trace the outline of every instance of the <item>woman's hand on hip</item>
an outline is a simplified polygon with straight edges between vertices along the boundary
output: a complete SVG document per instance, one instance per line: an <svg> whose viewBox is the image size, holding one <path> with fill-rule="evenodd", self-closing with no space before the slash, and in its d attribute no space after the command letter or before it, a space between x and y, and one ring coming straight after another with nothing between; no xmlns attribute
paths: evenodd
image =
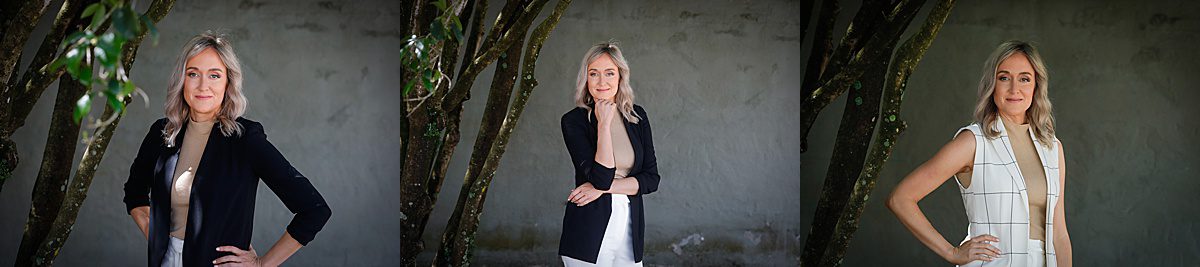
<svg viewBox="0 0 1200 267"><path fill-rule="evenodd" d="M962 265L976 260L989 262L1001 256L1001 251L990 243L997 242L1001 241L997 237L987 234L983 234L974 237L958 246L952 248L947 259L951 264Z"/></svg>
<svg viewBox="0 0 1200 267"><path fill-rule="evenodd" d="M235 246L222 246L217 248L217 251L234 253L234 255L225 256L213 261L213 265L221 267L255 267L264 266L258 260L257 254L252 245L251 245L249 250L242 250Z"/></svg>
<svg viewBox="0 0 1200 267"><path fill-rule="evenodd" d="M602 125L608 126L606 125L611 122L616 115L617 104L609 100L599 99L594 99L595 104L594 107L594 111L598 121Z"/></svg>
<svg viewBox="0 0 1200 267"><path fill-rule="evenodd" d="M597 199L606 192L595 189L591 183L585 183L576 188L572 190L568 198L568 202L574 203L578 206L584 206Z"/></svg>

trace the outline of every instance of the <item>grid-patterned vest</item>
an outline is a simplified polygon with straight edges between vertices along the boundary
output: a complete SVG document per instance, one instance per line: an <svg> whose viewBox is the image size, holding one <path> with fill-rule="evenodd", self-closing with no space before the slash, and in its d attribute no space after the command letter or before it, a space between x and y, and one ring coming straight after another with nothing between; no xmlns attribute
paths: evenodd
<svg viewBox="0 0 1200 267"><path fill-rule="evenodd" d="M1000 137L993 139L985 138L979 124L972 124L962 128L957 132L968 131L974 133L976 146L970 188L965 187L955 179L961 194L969 221L968 232L964 242L972 237L984 234L990 234L999 238L1000 242L993 245L1000 249L1003 254L992 262L975 261L963 266L1027 266L1029 231L1029 206L1024 177L1018 167L1007 132L1000 119L996 119L992 127L1000 132ZM1055 249L1053 243L1053 211L1058 203L1059 181L1059 162L1057 145L1043 146L1030 129L1026 134L1031 135L1045 173L1047 186L1047 204L1044 241L1047 267L1056 267Z"/></svg>

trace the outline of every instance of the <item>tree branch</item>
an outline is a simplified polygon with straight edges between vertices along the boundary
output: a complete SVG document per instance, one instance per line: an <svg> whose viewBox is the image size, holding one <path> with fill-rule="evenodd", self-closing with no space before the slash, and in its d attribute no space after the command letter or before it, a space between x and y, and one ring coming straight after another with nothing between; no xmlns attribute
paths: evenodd
<svg viewBox="0 0 1200 267"><path fill-rule="evenodd" d="M94 130L95 137L87 147L69 187L64 184L64 188L69 188L62 199L59 209L51 222L45 226L49 228L44 238L40 240L36 248L35 263L41 265L50 266L67 239L76 221L79 210L87 196L88 190L114 132L124 114L116 114L112 106L106 105L103 117L118 116L108 125L98 128ZM145 32L127 42L121 57L123 66L127 71L131 69L135 60L137 51L148 33ZM144 14L157 24L163 19L173 6L175 0L155 0ZM74 148L74 142L77 138L79 126L76 122L74 126L76 138L65 139L64 143ZM74 123L69 111L64 117L55 116L55 121L63 120ZM70 158L64 164L54 167L68 170L63 176L69 175ZM131 96L122 100L126 106L131 102ZM70 107L66 110L72 110L75 97L70 99ZM64 81L59 84L79 84L72 82ZM64 154L71 158L74 153ZM46 151L50 151L48 143ZM56 116L59 111L56 106Z"/></svg>
<svg viewBox="0 0 1200 267"><path fill-rule="evenodd" d="M460 191L460 200L455 209L455 216L449 221L443 237L443 249L439 250L436 264L449 264L457 266L467 266L471 257L474 238L478 228L478 224L486 198L487 190L494 177L501 158L505 151L509 140L519 121L533 89L538 85L534 78L537 60L544 42L560 20L572 0L560 0L551 15L535 29L525 50L522 69L520 92L508 110L507 115L494 139L489 142L482 166L477 175L469 174L464 183L463 191ZM477 158L473 157L471 165L476 165ZM477 151L484 148L477 146ZM540 13L539 9L534 13Z"/></svg>

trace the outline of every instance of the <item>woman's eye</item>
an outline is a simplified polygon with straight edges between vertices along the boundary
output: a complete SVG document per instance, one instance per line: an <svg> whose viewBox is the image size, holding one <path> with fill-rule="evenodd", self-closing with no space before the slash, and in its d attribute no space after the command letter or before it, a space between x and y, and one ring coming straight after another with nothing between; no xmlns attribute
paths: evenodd
<svg viewBox="0 0 1200 267"><path fill-rule="evenodd" d="M1022 77L1021 82L1030 82L1030 79L1028 78L1023 78Z"/></svg>
<svg viewBox="0 0 1200 267"><path fill-rule="evenodd" d="M219 79L220 77L221 76L216 74L212 74L208 76L212 79Z"/></svg>
<svg viewBox="0 0 1200 267"><path fill-rule="evenodd" d="M1008 81L1009 79L1009 78L1005 76L1002 76L998 78L998 80L1003 81Z"/></svg>
<svg viewBox="0 0 1200 267"><path fill-rule="evenodd" d="M589 75L587 76L592 77L596 77L597 75L597 73L589 73Z"/></svg>
<svg viewBox="0 0 1200 267"><path fill-rule="evenodd" d="M186 76L192 78L196 77L198 75L195 73L187 73Z"/></svg>
<svg viewBox="0 0 1200 267"><path fill-rule="evenodd" d="M614 75L614 73L606 73L606 77L613 77Z"/></svg>

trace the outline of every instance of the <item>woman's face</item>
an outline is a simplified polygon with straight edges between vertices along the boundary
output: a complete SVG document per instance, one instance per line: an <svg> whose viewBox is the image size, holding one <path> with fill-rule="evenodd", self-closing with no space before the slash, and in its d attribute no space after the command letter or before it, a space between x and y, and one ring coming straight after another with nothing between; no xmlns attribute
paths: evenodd
<svg viewBox="0 0 1200 267"><path fill-rule="evenodd" d="M183 88L185 100L191 111L192 120L209 121L215 117L221 108L227 85L227 69L214 48L207 48L188 60L185 67Z"/></svg>
<svg viewBox="0 0 1200 267"><path fill-rule="evenodd" d="M1025 114L1032 103L1036 86L1035 72L1025 53L1017 52L1002 61L998 67L995 75L993 99L998 108L1001 115L1013 120L1024 123Z"/></svg>
<svg viewBox="0 0 1200 267"><path fill-rule="evenodd" d="M621 78L620 73L617 66L608 54L603 54L588 65L587 75L588 79L588 89L591 96L595 98L612 101L615 97Z"/></svg>

